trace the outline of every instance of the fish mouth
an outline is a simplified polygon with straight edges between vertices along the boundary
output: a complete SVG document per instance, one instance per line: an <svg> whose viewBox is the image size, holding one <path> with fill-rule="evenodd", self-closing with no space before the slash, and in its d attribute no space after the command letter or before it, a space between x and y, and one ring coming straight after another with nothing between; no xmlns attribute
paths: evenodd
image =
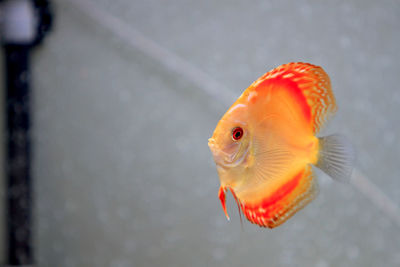
<svg viewBox="0 0 400 267"><path fill-rule="evenodd" d="M217 161L218 160L216 159L220 157L219 153L220 149L219 149L217 144L216 143L215 139L211 138L209 138L208 141L208 145L212 153L215 160Z"/></svg>
<svg viewBox="0 0 400 267"><path fill-rule="evenodd" d="M236 166L242 162L246 156L248 148L246 150L244 154L238 159L236 157L238 151L237 151L233 153L227 153L225 152L221 149L213 138L209 138L211 139L208 139L208 145L213 155L214 160L218 166L216 167L220 167L224 169L231 167L235 167Z"/></svg>
<svg viewBox="0 0 400 267"><path fill-rule="evenodd" d="M223 162L224 163L225 156L226 156L224 152L222 152L215 140L216 139L210 138L208 140L208 145L213 155L214 160L216 163L218 165L223 167L224 166Z"/></svg>

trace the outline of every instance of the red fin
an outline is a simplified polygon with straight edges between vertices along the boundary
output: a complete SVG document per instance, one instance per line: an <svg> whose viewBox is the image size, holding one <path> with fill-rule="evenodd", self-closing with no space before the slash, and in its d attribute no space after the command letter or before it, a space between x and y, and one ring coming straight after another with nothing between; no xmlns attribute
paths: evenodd
<svg viewBox="0 0 400 267"><path fill-rule="evenodd" d="M260 226L265 227L273 228L280 225L309 203L317 195L318 189L316 182L313 176L311 167L308 164L304 169L294 176L285 184L272 194L258 203L256 204L245 204L242 200L241 205L243 212L249 221Z"/></svg>
<svg viewBox="0 0 400 267"><path fill-rule="evenodd" d="M305 116L313 125L313 130L314 134L317 134L329 117L335 113L337 109L334 96L332 92L329 77L321 67L306 63L290 63L282 65L268 72L254 82L252 86L257 90L260 90L270 83L277 83L282 84L285 89L289 90L291 94L295 96L301 106Z"/></svg>
<svg viewBox="0 0 400 267"><path fill-rule="evenodd" d="M230 220L230 218L227 212L226 207L226 201L225 188L222 187L222 185L219 189L219 198L221 202L222 207L226 216L227 220Z"/></svg>

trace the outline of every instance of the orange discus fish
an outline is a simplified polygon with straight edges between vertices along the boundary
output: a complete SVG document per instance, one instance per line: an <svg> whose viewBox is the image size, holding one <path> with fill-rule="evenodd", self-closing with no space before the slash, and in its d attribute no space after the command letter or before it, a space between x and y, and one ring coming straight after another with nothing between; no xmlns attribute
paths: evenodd
<svg viewBox="0 0 400 267"><path fill-rule="evenodd" d="M221 119L208 143L215 161L221 184L219 195L224 212L229 220L225 205L225 192L230 189L239 207L249 221L260 226L272 228L280 225L315 198L318 191L318 185L311 165L315 165L335 180L348 181L351 175L354 158L353 148L344 136L336 134L324 137L315 137L330 116L334 114L337 109L328 76L322 68L308 63L289 63L278 67L263 75L247 88Z"/></svg>

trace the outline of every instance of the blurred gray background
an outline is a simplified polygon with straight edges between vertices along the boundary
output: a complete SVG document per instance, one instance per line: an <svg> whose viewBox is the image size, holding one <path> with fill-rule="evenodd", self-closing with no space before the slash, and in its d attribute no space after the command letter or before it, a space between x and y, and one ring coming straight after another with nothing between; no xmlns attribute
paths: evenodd
<svg viewBox="0 0 400 267"><path fill-rule="evenodd" d="M400 203L399 136L400 93L398 89L400 64L400 3L396 1L201 1L55 0L56 27L44 44L33 56L33 120L35 199L35 249L38 266L314 266L400 266L400 224L398 207ZM272 230L260 228L245 222L242 230L233 197L228 196L228 210L232 221L226 221L217 196L219 181L207 142L220 118L232 102L229 96L236 97L263 73L281 64L293 61L304 61L322 66L330 76L339 107L339 112L325 132L342 132L352 140L357 150L356 168L375 190L358 185L335 183L319 172L320 194L316 200L280 227Z"/></svg>

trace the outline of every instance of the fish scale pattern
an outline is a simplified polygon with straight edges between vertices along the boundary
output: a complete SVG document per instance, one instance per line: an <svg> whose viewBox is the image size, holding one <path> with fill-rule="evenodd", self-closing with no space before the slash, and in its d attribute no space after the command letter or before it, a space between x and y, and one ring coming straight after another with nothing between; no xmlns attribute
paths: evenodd
<svg viewBox="0 0 400 267"><path fill-rule="evenodd" d="M276 79L281 79L293 81L301 92L304 97L311 112L311 118L313 122L313 133L317 134L330 117L334 115L337 110L336 101L331 89L331 86L329 77L324 70L320 67L312 64L299 62L295 62L282 65L266 73L253 83L254 88L255 87L262 82L271 81L271 82Z"/></svg>

